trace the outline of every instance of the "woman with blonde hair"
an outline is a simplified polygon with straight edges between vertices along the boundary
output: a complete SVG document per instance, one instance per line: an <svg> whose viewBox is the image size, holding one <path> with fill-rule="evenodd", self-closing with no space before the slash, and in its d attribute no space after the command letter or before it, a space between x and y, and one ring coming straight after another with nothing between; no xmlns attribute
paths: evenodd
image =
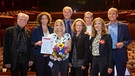
<svg viewBox="0 0 135 76"><path fill-rule="evenodd" d="M52 72L52 76L58 76L59 71L61 75L62 76L67 76L68 70L68 66L69 60L68 60L70 49L71 51L71 37L69 33L65 33L65 26L63 20L59 19L57 19L54 24L54 33L51 34L51 37L54 43L54 47L53 54L50 56L51 62L53 65L51 67Z"/></svg>

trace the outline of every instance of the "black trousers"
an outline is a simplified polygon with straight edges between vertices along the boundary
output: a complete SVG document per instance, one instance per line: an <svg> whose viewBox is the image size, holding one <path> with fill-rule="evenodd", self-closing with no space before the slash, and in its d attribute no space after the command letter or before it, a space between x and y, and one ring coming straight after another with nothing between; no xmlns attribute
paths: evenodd
<svg viewBox="0 0 135 76"><path fill-rule="evenodd" d="M76 67L71 67L71 69L70 76L84 76L85 70L83 69L82 71L81 67L75 68Z"/></svg>
<svg viewBox="0 0 135 76"><path fill-rule="evenodd" d="M84 69L84 75L82 76L88 76L89 64L85 66L87 67Z"/></svg>
<svg viewBox="0 0 135 76"><path fill-rule="evenodd" d="M14 71L12 68L11 70L11 76L27 76L27 72L29 67L28 66L28 62L27 58L26 58L23 56L19 56L17 57L17 61ZM12 65L10 66L12 67Z"/></svg>
<svg viewBox="0 0 135 76"><path fill-rule="evenodd" d="M49 63L50 59L49 57L37 56L35 56L35 64L36 72L36 76L52 76L51 68L48 66L48 61Z"/></svg>
<svg viewBox="0 0 135 76"><path fill-rule="evenodd" d="M90 76L98 76L99 71L100 72L100 76L108 76L108 70L107 72L108 68L108 66L105 61L104 63L100 58L101 57L93 57L93 59L91 69Z"/></svg>

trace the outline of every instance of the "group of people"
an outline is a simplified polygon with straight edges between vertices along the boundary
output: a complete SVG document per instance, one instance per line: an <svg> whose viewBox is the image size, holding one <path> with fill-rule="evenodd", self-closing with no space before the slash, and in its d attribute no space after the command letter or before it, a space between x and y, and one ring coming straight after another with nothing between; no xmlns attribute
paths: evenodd
<svg viewBox="0 0 135 76"><path fill-rule="evenodd" d="M70 76L88 76L88 71L90 71L90 76L98 76L100 73L100 76L114 76L114 65L116 66L117 74L117 76L125 76L126 65L127 59L128 61L127 54L127 47L130 43L132 40L129 33L128 26L124 23L122 23L117 20L118 14L118 10L115 8L110 8L108 11L108 17L110 21L107 25L105 22L102 18L98 17L97 18L93 18L93 14L89 11L84 13L84 19L80 18L76 18L75 20L71 19L71 18L73 11L71 7L67 6L63 8L63 13L64 19L57 19L54 24L54 25L53 29L50 25L52 19L50 14L47 12L41 12L37 17L37 21L39 25L34 28L31 32L25 28L29 19L28 15L24 13L19 13L17 17L17 24L14 26L10 27L6 29L5 34L3 49L4 66L7 68L10 68L11 72L11 76L27 76L27 74L28 68L34 64L35 66L36 76L58 76L59 74L62 76L68 76L68 72L70 67ZM57 55L53 54L45 54L41 53L42 39L42 37L50 37L53 41L54 45L60 44L60 43L64 44L66 48L64 51L64 57L60 59ZM44 46L47 47L49 46Z"/></svg>

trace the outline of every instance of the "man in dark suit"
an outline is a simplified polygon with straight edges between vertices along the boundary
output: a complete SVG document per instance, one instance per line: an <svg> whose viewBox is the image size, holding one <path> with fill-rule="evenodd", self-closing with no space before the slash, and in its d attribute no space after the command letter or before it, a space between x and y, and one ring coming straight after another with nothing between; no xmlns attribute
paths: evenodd
<svg viewBox="0 0 135 76"><path fill-rule="evenodd" d="M17 24L14 26L7 28L5 32L4 42L3 49L4 50L3 53L3 59L4 65L6 68L10 68L11 72L11 76L27 76L27 72L30 65L31 67L33 63L33 58L32 49L30 43L30 31L25 28L25 26L26 26L29 19L29 16L27 14L23 13L19 13L17 17Z"/></svg>
<svg viewBox="0 0 135 76"><path fill-rule="evenodd" d="M63 17L64 17L63 21L65 25L65 32L68 33L71 35L71 38L73 36L73 32L72 33L71 26L72 26L73 20L71 18L73 11L71 7L67 6L64 7L62 12L63 12ZM69 69L69 68L68 68ZM68 71L69 71L69 70ZM68 75L68 74L67 74Z"/></svg>
<svg viewBox="0 0 135 76"><path fill-rule="evenodd" d="M63 9L63 12L64 20L63 20L65 25L66 31L66 33L69 33L72 37L73 35L73 33L71 29L71 24L72 26L73 20L71 18L73 11L71 7L67 6L66 5Z"/></svg>
<svg viewBox="0 0 135 76"><path fill-rule="evenodd" d="M118 14L118 10L115 8L110 8L108 11L108 17L110 21L107 25L109 34L111 34L111 35L113 42L112 46L113 52L113 60L114 64L116 67L117 72L117 76L125 76L126 64L128 59L127 54L127 47L130 43L132 40L129 33L128 26L124 23L118 22L117 20Z"/></svg>

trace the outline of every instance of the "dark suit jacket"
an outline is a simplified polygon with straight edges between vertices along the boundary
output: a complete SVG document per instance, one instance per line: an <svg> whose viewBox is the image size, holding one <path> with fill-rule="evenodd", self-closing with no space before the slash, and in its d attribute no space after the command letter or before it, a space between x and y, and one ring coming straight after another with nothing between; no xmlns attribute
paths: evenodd
<svg viewBox="0 0 135 76"><path fill-rule="evenodd" d="M41 56L40 49L41 51L41 46L35 46L35 43L43 39L41 38L44 36L41 24L40 26L35 27L33 31L32 30L31 42L34 47L33 49L34 55L39 56ZM53 31L53 30L49 25L48 27L49 33L52 33Z"/></svg>
<svg viewBox="0 0 135 76"><path fill-rule="evenodd" d="M77 43L76 46L77 55L77 59L84 59L83 67L84 66L86 66L88 64L89 60L88 61L89 55L89 50L90 52L89 47L89 36L88 35L83 33L81 36L80 35ZM72 52L73 54L74 45L76 40L76 36L73 36L72 39L72 47L70 52L69 61L71 64L72 62L72 54L73 56Z"/></svg>
<svg viewBox="0 0 135 76"><path fill-rule="evenodd" d="M130 34L128 28L128 26L124 23L118 22L118 40L117 38L118 42L123 42L124 43L124 47L120 48L122 49L117 49L117 55L120 57L121 61L126 62L128 60L127 53L127 46L131 43L132 39L131 40ZM107 26L108 28L108 23Z"/></svg>
<svg viewBox="0 0 135 76"><path fill-rule="evenodd" d="M67 31L68 26L67 28L66 26L66 20L64 19L63 18L64 25L65 23L65 29L66 27L65 31L66 33L70 33L68 32ZM71 37L74 35L71 29ZM74 20L71 19L72 20L70 20L72 24ZM71 23L70 28L72 25Z"/></svg>
<svg viewBox="0 0 135 76"><path fill-rule="evenodd" d="M110 35L108 34L104 35L101 37L100 43L99 46L99 52L100 56L99 56L101 60L101 62L106 63L108 66L108 68L113 68L113 64L112 55L112 40ZM95 37L92 37L91 40L91 46L93 41L94 41ZM92 46L91 48L91 54L92 52ZM102 41L104 41L104 43L101 42Z"/></svg>
<svg viewBox="0 0 135 76"><path fill-rule="evenodd" d="M12 67L10 68L14 69L16 65L17 55L17 41L18 33L17 35L18 31L17 33L18 29L18 25L14 26L13 26L6 29L5 34L4 40L3 51L4 49L3 54L3 60L4 64L11 64ZM24 31L26 41L27 51L25 52L25 56L28 62L29 60L33 61L32 47L31 46L30 39L30 35L31 35L30 31L25 28Z"/></svg>

